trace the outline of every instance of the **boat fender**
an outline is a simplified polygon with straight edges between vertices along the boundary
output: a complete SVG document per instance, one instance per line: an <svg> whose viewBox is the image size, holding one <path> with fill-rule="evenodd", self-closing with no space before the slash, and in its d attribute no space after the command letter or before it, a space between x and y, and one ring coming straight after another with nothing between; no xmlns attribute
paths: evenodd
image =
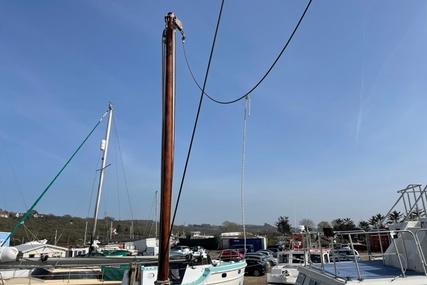
<svg viewBox="0 0 427 285"><path fill-rule="evenodd" d="M17 249L18 248L5 246L6 247L0 247L0 262L2 263L14 261L18 259L19 250Z"/></svg>
<svg viewBox="0 0 427 285"><path fill-rule="evenodd" d="M47 261L49 256L47 255L49 254L41 254L40 259L42 262L46 262Z"/></svg>

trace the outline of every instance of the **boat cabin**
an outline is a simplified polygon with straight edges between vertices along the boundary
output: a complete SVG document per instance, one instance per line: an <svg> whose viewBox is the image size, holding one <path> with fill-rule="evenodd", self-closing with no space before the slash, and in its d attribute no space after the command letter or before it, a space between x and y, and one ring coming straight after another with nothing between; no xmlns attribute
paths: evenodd
<svg viewBox="0 0 427 285"><path fill-rule="evenodd" d="M278 264L305 264L306 262L311 263L321 263L322 261L321 259L323 255L323 263L329 263L330 259L328 250L323 249L320 251L316 249L311 249L310 251L298 250L291 250L283 251L278 253Z"/></svg>

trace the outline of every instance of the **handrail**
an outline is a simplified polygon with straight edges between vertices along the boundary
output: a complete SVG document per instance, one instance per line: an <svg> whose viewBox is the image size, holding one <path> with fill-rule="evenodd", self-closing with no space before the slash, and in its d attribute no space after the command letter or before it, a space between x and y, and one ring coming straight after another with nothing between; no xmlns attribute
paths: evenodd
<svg viewBox="0 0 427 285"><path fill-rule="evenodd" d="M421 261L423 265L424 274L427 276L427 266L426 259L424 253L422 249L421 243L419 239L419 233L422 232L427 232L427 229L425 228L421 228L415 232L415 241L417 246L419 250ZM427 236L427 233L426 234Z"/></svg>
<svg viewBox="0 0 427 285"><path fill-rule="evenodd" d="M343 237L348 236L351 250L354 252L354 244L352 236L357 235L365 235L367 241L371 235L381 234L380 235L388 234L390 240L390 244L384 253L383 251L380 257L384 258L387 256L397 256L399 265L395 264L398 269L400 267L402 276L406 277L405 273L408 267L408 251L406 248L407 241L413 240L416 252L423 267L424 275L427 275L427 264L420 240L421 231L427 236L427 228L422 228L415 231L415 232L407 229L401 230L376 230L366 231L360 230L336 232L335 234ZM359 280L363 280L363 277L359 267L360 262L354 255L354 260ZM394 253L387 253L387 251L392 245L394 248ZM396 242L399 240L404 252L400 252L398 243ZM335 271L334 276L338 278L338 269L335 265ZM381 238L378 243L382 243Z"/></svg>

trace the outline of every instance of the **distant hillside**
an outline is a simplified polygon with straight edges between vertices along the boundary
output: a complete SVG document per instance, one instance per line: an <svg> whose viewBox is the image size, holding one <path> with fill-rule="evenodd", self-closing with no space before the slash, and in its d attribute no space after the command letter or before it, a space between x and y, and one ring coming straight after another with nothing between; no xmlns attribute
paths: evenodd
<svg viewBox="0 0 427 285"><path fill-rule="evenodd" d="M57 216L50 214L46 215L34 213L19 228L10 240L10 245L16 245L33 240L47 239L49 244L55 244L66 247L71 246L82 246L85 242L89 242L93 225L93 219L73 217L69 215L61 216ZM156 236L156 225L154 221L150 220L139 220L135 221L127 220L116 220L110 217L98 220L97 227L97 239L104 243L119 241L124 241ZM189 231L199 231L204 234L215 235L230 231L242 231L242 227L236 224L229 226L219 226L207 224L182 226L182 225L174 226L173 233L179 235ZM261 225L246 225L246 232L249 234L269 236L274 238L277 234L277 228L268 224ZM19 223L20 217L14 213L9 213L8 218L7 215L0 216L0 231L9 232Z"/></svg>

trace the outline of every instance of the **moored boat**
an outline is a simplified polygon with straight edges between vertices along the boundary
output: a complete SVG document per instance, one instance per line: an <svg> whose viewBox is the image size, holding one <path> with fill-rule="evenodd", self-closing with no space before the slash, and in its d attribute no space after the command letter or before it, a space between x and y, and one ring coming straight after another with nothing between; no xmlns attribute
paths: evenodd
<svg viewBox="0 0 427 285"><path fill-rule="evenodd" d="M329 263L329 250L325 249L312 249L308 250L300 249L292 249L288 250L284 250L277 253L278 264L271 268L270 272L267 273L267 284L283 284L288 285L295 284L298 274L298 269L300 266L304 266L310 263L315 263L319 264L324 263Z"/></svg>
<svg viewBox="0 0 427 285"><path fill-rule="evenodd" d="M350 248L354 250L353 239L364 239L368 244L367 257L359 260L355 254L353 261L329 263L319 267L314 264L298 268L299 272L295 285L346 285L356 284L361 285L366 284L383 285L387 284L402 285L422 285L427 284L427 217L425 217L427 201L426 188L422 190L420 184L412 184L397 192L402 194L389 212L390 213L401 201L406 212L404 220L387 225L387 229L376 229L365 232L360 230L343 232L335 232L335 235L340 235L348 239ZM379 244L377 251L371 250Z"/></svg>
<svg viewBox="0 0 427 285"><path fill-rule="evenodd" d="M185 245L191 247L200 246L207 249L212 250L218 249L220 242L221 241L219 236L207 235L203 235L198 231L194 231L186 233L185 237L179 237L179 244L181 245Z"/></svg>

